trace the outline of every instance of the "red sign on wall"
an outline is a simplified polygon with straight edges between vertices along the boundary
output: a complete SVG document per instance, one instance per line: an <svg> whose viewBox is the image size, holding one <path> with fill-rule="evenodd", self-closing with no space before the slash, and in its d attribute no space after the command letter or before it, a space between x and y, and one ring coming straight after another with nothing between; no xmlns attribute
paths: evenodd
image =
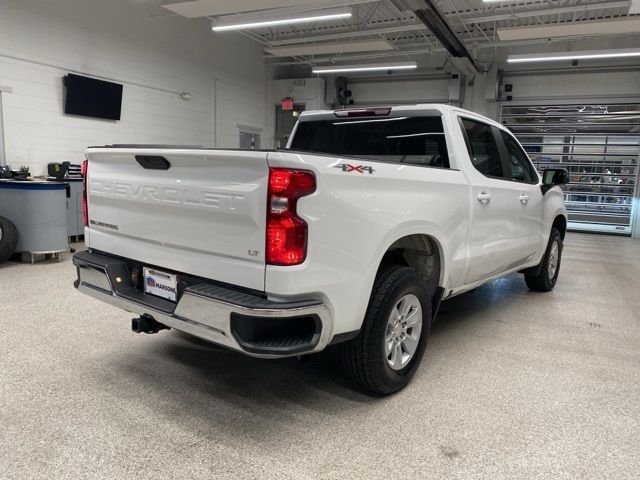
<svg viewBox="0 0 640 480"><path fill-rule="evenodd" d="M287 98L281 101L283 102L281 104L283 112L284 111L292 111L294 107L294 102L292 98Z"/></svg>

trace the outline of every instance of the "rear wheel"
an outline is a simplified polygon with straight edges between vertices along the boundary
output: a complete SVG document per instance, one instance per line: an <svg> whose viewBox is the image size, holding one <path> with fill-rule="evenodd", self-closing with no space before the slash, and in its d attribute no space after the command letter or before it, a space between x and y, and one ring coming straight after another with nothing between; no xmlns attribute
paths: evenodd
<svg viewBox="0 0 640 480"><path fill-rule="evenodd" d="M556 284L559 273L562 254L563 244L562 237L558 229L553 228L550 237L547 249L541 263L541 267L537 275L525 274L525 281L528 287L532 290L547 292L552 290Z"/></svg>
<svg viewBox="0 0 640 480"><path fill-rule="evenodd" d="M407 385L415 373L425 350L431 322L431 309L426 279L416 271L407 267L394 265L383 270L376 280L360 334L354 339L342 345L341 350L342 363L348 375L369 393L377 395L386 395L396 392Z"/></svg>
<svg viewBox="0 0 640 480"><path fill-rule="evenodd" d="M4 217L0 217L0 263L2 263L10 258L14 253L16 248L18 237L18 233L14 224L8 219Z"/></svg>

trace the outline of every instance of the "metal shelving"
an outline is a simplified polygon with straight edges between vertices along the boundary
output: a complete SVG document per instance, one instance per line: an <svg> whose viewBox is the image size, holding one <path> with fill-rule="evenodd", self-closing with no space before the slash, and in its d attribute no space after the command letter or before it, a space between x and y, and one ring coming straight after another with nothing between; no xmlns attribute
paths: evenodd
<svg viewBox="0 0 640 480"><path fill-rule="evenodd" d="M631 234L634 202L638 194L638 157L640 153L640 104L514 105L503 104L501 110L501 120L517 137L540 172L549 167L564 167L570 172L571 183L564 188L571 229Z"/></svg>

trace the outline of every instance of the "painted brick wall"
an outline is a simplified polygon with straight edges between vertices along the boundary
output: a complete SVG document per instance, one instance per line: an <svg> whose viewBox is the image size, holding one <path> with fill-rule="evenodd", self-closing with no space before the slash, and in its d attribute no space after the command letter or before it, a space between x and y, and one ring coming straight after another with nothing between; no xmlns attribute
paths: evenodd
<svg viewBox="0 0 640 480"><path fill-rule="evenodd" d="M39 0L0 0L0 84L13 87L13 94L3 94L7 162L15 168L27 164L35 175L43 175L47 162L64 161L80 162L87 146L114 143L151 143L205 145L236 148L238 143L237 123L266 129L266 75L260 46L236 33L212 34L207 20L190 20L179 17L150 18L148 4L126 0L58 0L54 2ZM124 84L122 118L119 122L64 115L62 76L73 71ZM180 92L189 92L193 98L189 101L180 99ZM215 95L217 82L217 108Z"/></svg>

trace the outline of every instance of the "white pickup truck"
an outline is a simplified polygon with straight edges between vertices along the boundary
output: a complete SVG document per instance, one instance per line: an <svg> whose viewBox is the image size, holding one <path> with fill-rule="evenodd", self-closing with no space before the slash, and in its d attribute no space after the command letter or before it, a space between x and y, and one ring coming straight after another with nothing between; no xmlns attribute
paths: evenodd
<svg viewBox="0 0 640 480"><path fill-rule="evenodd" d="M517 140L500 124L455 106L429 105L303 112L286 149L271 151L123 145L88 148L85 165L85 239L88 251L75 254L78 290L135 314L133 331L151 333L171 327L252 356L271 358L312 354L338 342L346 372L367 391L382 396L399 390L410 381L423 355L430 329L441 301L503 276L522 271L529 289L550 291L558 277L567 217L560 185L568 181L565 169L548 169L541 179Z"/></svg>

